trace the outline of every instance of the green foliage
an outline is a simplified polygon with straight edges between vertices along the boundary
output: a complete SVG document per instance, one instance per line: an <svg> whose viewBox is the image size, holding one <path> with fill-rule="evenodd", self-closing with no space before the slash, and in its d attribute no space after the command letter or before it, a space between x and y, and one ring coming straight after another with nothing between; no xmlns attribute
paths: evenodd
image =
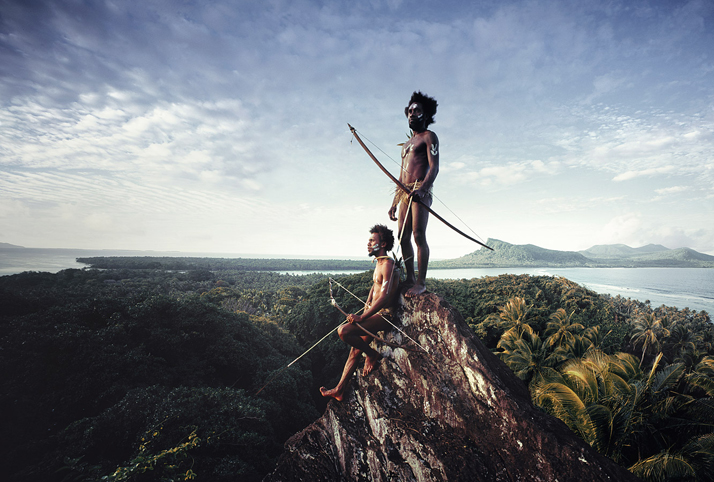
<svg viewBox="0 0 714 482"><path fill-rule="evenodd" d="M141 480L160 480L170 467L183 465L171 459L181 453L191 454L193 471L216 480L235 480L235 474L244 474L243 480L259 480L269 470L285 439L315 419L317 413L309 391L313 380L305 362L286 369L260 397L253 396L269 377L303 351L296 339L271 319L242 312L231 312L198 293L206 286L205 281L185 281L180 293L161 273L153 290L134 289L146 279L143 273L121 285L97 283L97 277L117 276L115 272L75 271L70 273L21 275L17 284L7 282L16 277L0 278L0 288L14 300L14 310L0 313L0 359L4 372L0 384L0 407L6 418L1 449L7 456L6 468L14 480L58 480L78 477L83 473L106 475L139 459L148 468L152 459L165 461L140 476ZM160 422L164 427L150 445L141 449L140 438ZM197 436L185 445L193 429Z"/></svg>
<svg viewBox="0 0 714 482"><path fill-rule="evenodd" d="M323 275L295 276L256 271L237 271L204 264L182 271L164 269L166 260L147 260L159 264L140 269L66 270L56 274L28 273L0 278L0 409L5 417L0 449L6 457L5 472L11 480L190 480L260 480L272 467L286 439L313 421L326 403L316 389L337 383L349 348L334 334L288 369L286 365L345 320L330 303L328 279ZM449 281L428 280L429 286L461 311L479 336L531 387L533 395L545 409L557 414L594 446L650 480L675 480L686 461L700 480L706 480L704 467L712 467L710 427L714 425L714 331L707 313L661 307L596 294L563 278L506 275L469 280ZM364 301L372 284L372 273L368 271L337 280ZM644 357L638 322L651 316L662 325L655 344L650 341ZM335 284L334 297L346 312L359 312L363 304Z"/></svg>
<svg viewBox="0 0 714 482"><path fill-rule="evenodd" d="M187 438L187 440L172 448L163 450L156 454L151 454L149 447L151 441L146 441L140 446L138 454L125 466L117 468L115 472L101 478L102 481L113 482L120 482L136 480L136 477L147 472L156 470L154 476L166 481L183 480L192 480L196 478L195 472L190 468L185 470L184 463L188 456L187 452L199 446L201 441L194 430ZM154 432L154 437L160 432Z"/></svg>
<svg viewBox="0 0 714 482"><path fill-rule="evenodd" d="M281 320L281 325L293 334L302 345L309 347L344 321L344 316L330 304L328 279L323 279L306 290L305 294ZM326 402L319 394L318 388L322 385L333 386L337 384L349 350L348 346L335 335L327 338L310 353L309 358L315 383L313 390L318 407L324 408ZM362 273L338 278L337 281L361 300L366 300L372 284L372 272ZM363 309L363 303L335 284L333 288L333 294L338 304L348 313L354 313Z"/></svg>
<svg viewBox="0 0 714 482"><path fill-rule="evenodd" d="M560 277L517 275L502 275L494 277L475 278L470 280L429 280L429 288L448 299L462 314L487 347L494 349L506 328L495 321L492 315L498 315L500 309L506 305L511 298L521 297L528 306L528 324L538 333L544 332L551 315L559 309L572 314L572 322L582 324L585 328L598 326L605 335L602 347L607 353L619 350L628 331L629 327L622 318L613 317L613 307L607 299L564 278Z"/></svg>
<svg viewBox="0 0 714 482"><path fill-rule="evenodd" d="M539 319L539 293L530 298L533 288L526 283L540 284L541 280L531 279L520 283L506 302L473 328L484 337L499 336L495 352L519 377L528 383L534 403L565 422L571 429L602 454L607 455L647 481L710 480L714 461L714 402L714 366L712 352L712 326L707 314L663 307L653 310L647 305L629 300L602 298L607 304L603 307L599 301L577 304L587 296L575 289L561 290L561 297L549 296L551 314L545 326ZM628 351L614 354L605 352L601 324L618 330L619 345L610 343L608 347ZM568 312L562 305L575 307ZM673 359L676 363L666 364L666 359Z"/></svg>
<svg viewBox="0 0 714 482"><path fill-rule="evenodd" d="M343 270L361 270L370 268L370 262L366 260L338 260L284 259L262 258L257 259L245 258L208 258L186 257L130 257L100 257L78 258L78 262L87 264L94 268L107 269L150 269L196 271L210 272L219 270L248 271L311 271L322 270L326 271Z"/></svg>

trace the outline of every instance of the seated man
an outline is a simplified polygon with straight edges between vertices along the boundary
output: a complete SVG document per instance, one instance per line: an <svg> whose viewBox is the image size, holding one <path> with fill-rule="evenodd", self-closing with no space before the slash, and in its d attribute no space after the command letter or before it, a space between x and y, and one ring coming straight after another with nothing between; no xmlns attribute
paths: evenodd
<svg viewBox="0 0 714 482"><path fill-rule="evenodd" d="M362 315L352 314L348 315L348 322L338 329L338 333L341 339L352 347L339 382L337 386L331 390L321 387L320 392L325 397L331 397L341 401L344 396L349 380L357 365L360 356L363 352L366 356L363 372L364 377L375 369L382 357L380 353L369 346L372 338L354 323L359 324L372 333L388 329L390 325L383 317L390 317L394 305L398 297L399 271L394 262L386 253L393 248L394 240L392 231L383 225L376 225L371 228L368 244L368 250L369 256L374 256L377 261L373 276L373 283Z"/></svg>

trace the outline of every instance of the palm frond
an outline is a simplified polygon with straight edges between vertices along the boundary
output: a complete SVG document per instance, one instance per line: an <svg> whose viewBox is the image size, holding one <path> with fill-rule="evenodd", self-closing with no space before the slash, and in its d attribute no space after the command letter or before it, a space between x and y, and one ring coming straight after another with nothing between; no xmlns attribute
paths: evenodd
<svg viewBox="0 0 714 482"><path fill-rule="evenodd" d="M689 480L694 481L696 476L696 470L688 460L680 454L672 454L668 451L664 451L660 453L639 461L629 468L631 472L647 481L651 481L656 482L677 479Z"/></svg>
<svg viewBox="0 0 714 482"><path fill-rule="evenodd" d="M685 369L684 365L680 363L676 363L667 366L657 373L654 377L652 382L651 389L654 393L662 392L675 386L684 374Z"/></svg>
<svg viewBox="0 0 714 482"><path fill-rule="evenodd" d="M564 366L561 372L565 380L573 384L578 390L582 399L592 401L597 400L599 391L597 378L594 372L588 364L584 363L578 364L571 364Z"/></svg>
<svg viewBox="0 0 714 482"><path fill-rule="evenodd" d="M539 386L535 398L537 405L548 410L555 416L563 421L572 429L577 431L577 421L578 413L585 410L585 405L577 393L566 385L558 383L550 383Z"/></svg>
<svg viewBox="0 0 714 482"><path fill-rule="evenodd" d="M687 383L691 386L696 387L702 390L706 393L708 397L714 397L714 379L696 372L687 375L686 378Z"/></svg>

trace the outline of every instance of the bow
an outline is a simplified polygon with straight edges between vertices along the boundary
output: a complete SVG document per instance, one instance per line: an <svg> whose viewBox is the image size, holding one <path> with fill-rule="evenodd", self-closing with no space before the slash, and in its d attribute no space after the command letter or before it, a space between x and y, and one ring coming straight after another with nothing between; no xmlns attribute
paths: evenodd
<svg viewBox="0 0 714 482"><path fill-rule="evenodd" d="M382 338L368 330L358 323L355 322L354 325L355 325L368 335L375 339L380 341L385 344L393 348L401 348L408 351L416 351L416 350L406 347L400 345L386 340ZM340 311L345 317L350 316L339 305L333 295L332 286L333 281L332 278L329 278L329 288L331 303L334 307ZM388 323L392 324L391 322Z"/></svg>
<svg viewBox="0 0 714 482"><path fill-rule="evenodd" d="M377 165L397 186L400 189L409 195L411 192L404 184L390 173L378 160L364 143L357 133L355 128L348 123L348 126L353 135L370 157ZM425 204L419 199L415 199L434 216L447 226L458 233L470 240L492 251L492 248L470 236L457 228L451 224Z"/></svg>
<svg viewBox="0 0 714 482"><path fill-rule="evenodd" d="M341 312L345 317L349 316L339 305L333 296L332 287L332 283L335 283L360 302L365 303L361 299L340 283L329 276L329 289L331 301L331 304ZM384 339L370 332L358 323L353 323L356 325L367 334L389 346L406 350L406 351L417 352L417 350L384 340ZM381 314L379 315L393 327L418 346L428 355L428 351L420 344L393 323ZM343 324L347 322L346 320Z"/></svg>

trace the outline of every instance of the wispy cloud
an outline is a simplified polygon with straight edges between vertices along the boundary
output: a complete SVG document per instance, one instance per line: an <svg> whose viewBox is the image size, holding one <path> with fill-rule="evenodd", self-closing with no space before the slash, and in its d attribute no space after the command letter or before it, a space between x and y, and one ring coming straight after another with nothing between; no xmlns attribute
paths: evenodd
<svg viewBox="0 0 714 482"><path fill-rule="evenodd" d="M628 180L643 176L652 176L660 174L665 174L673 172L675 168L674 166L665 166L661 167L645 169L638 171L628 171L618 175L613 178L613 181L619 182Z"/></svg>
<svg viewBox="0 0 714 482"><path fill-rule="evenodd" d="M470 183L477 182L484 186L497 185L506 186L521 183L538 176L552 175L558 171L559 167L559 163L555 162L545 163L540 160L512 163L511 164L485 167L474 171L469 171L460 175L462 182L466 182Z"/></svg>
<svg viewBox="0 0 714 482"><path fill-rule="evenodd" d="M520 225L513 233L540 231L537 207L573 244L603 226L593 221L574 230L566 213L588 208L613 216L611 199L618 199L620 212L637 212L644 233L651 218L671 209L705 219L714 209L705 195L714 191L714 70L711 58L714 34L708 27L714 14L712 2L568 2L560 0L485 2L336 1L169 3L159 0L107 3L5 1L0 26L0 219L7 242L29 245L53 244L53 238L36 234L39 221L51 223L64 245L71 245L73 233L94 233L94 244L124 243L119 226L131 234L132 243L155 249L185 239L187 250L211 251L217 238L262 240L263 249L285 253L274 230L289 231L290 250L312 249L311 238L327 217L342 246L353 236L362 241L362 222L386 221L386 208L371 210L390 190L350 140L348 121L395 158L408 129L402 111L413 89L436 96L440 104L434 127L441 141L442 166L435 191L468 206L486 199L473 193L478 188L503 210L493 215L494 230L506 223ZM672 228L688 234L697 222L673 215ZM608 232L628 237L627 231L615 222ZM696 203L677 193L701 193ZM550 212L533 200L549 200Z"/></svg>
<svg viewBox="0 0 714 482"><path fill-rule="evenodd" d="M693 188L690 186L674 186L666 188L658 189L654 190L658 194L665 195L682 193L683 192L689 191Z"/></svg>

